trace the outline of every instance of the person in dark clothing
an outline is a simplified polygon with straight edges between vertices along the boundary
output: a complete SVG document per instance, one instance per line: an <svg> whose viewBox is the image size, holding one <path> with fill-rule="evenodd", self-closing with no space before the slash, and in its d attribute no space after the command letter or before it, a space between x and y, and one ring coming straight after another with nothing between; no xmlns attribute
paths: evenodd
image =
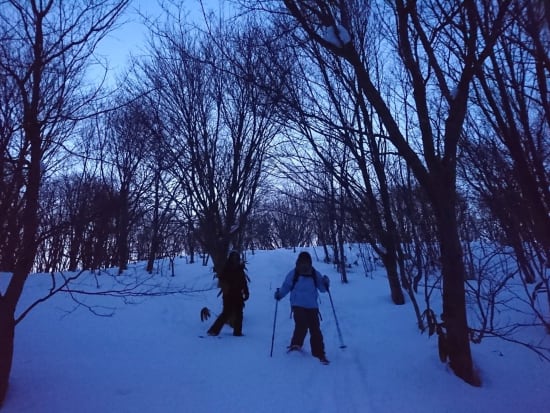
<svg viewBox="0 0 550 413"><path fill-rule="evenodd" d="M318 306L318 291L324 292L328 291L330 281L327 276L323 276L312 267L312 260L309 252L301 252L297 259L295 268L288 273L280 289L275 292L275 299L280 300L290 292L290 301L295 323L295 327L289 348L288 346L289 351L297 350L301 349L308 330L309 330L311 351L312 355L326 365L330 362L326 359L323 337L320 328L320 322Z"/></svg>
<svg viewBox="0 0 550 413"><path fill-rule="evenodd" d="M247 278L245 271L245 265L241 261L238 251L232 251L229 255L227 260L221 272L218 274L219 284L222 293L223 309L221 313L207 332L208 335L217 336L220 332L225 323L229 322L233 328L233 336L242 336L243 311L245 302L249 297L249 292Z"/></svg>

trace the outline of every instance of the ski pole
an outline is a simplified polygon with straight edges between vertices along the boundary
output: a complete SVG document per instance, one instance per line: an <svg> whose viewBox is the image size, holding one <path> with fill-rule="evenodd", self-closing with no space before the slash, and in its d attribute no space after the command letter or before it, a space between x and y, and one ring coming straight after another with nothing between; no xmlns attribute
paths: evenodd
<svg viewBox="0 0 550 413"><path fill-rule="evenodd" d="M340 348L346 348L346 346L343 341L342 335L338 321L336 314L334 305L332 297L330 291L330 290L327 286L327 292L328 292L335 321L340 342Z"/></svg>
<svg viewBox="0 0 550 413"><path fill-rule="evenodd" d="M271 345L270 357L272 357L274 344L275 332L276 323L278 304L279 300L276 300L275 311L274 315L273 330L272 336ZM277 289L277 295L280 289Z"/></svg>

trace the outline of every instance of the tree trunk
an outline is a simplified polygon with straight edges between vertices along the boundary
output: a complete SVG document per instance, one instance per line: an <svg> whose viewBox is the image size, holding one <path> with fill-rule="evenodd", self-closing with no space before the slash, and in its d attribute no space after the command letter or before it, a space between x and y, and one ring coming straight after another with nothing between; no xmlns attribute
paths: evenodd
<svg viewBox="0 0 550 413"><path fill-rule="evenodd" d="M12 364L14 347L14 336L15 328L14 313L5 301L5 298L1 298L0 301L0 406L1 408L7 392Z"/></svg>
<svg viewBox="0 0 550 413"><path fill-rule="evenodd" d="M2 405L7 391L13 359L15 324L14 316L16 307L23 291L24 286L35 260L38 244L36 235L38 231L38 225L39 193L41 177L40 164L41 159L40 136L40 128L37 122L28 121L25 132L30 145L30 162L28 172L28 182L24 196L25 204L22 214L22 226L20 242L21 247L15 265L14 271L4 296L0 296L0 406ZM38 116L32 116L25 119L36 119Z"/></svg>
<svg viewBox="0 0 550 413"><path fill-rule="evenodd" d="M466 313L465 290L464 284L465 276L465 269L463 261L463 255L458 232L455 209L455 200L454 191L443 183L439 188L437 202L434 209L438 223L438 229L441 252L441 260L443 287L443 309L442 320L446 329L446 344L450 365L455 374L471 385L480 386L480 380L474 372L469 340L469 332Z"/></svg>
<svg viewBox="0 0 550 413"><path fill-rule="evenodd" d="M406 292L413 306L414 311L416 316L418 326L420 331L424 331L424 324L421 311L416 298L414 286L412 280L407 277L403 256L403 252L400 248L398 255L398 267L400 272L402 285Z"/></svg>
<svg viewBox="0 0 550 413"><path fill-rule="evenodd" d="M125 187L120 191L119 198L120 196L119 204L120 212L119 210L118 233L118 268L119 266L118 275L122 274L128 267L129 253L128 243L129 233L129 190Z"/></svg>
<svg viewBox="0 0 550 413"><path fill-rule="evenodd" d="M0 264L0 268L4 271L13 271L15 266L15 258L17 254L17 237L8 235L6 245L2 252L2 261ZM19 231L17 227L18 220L16 217L16 213L5 219L7 230L2 232L5 234L17 234Z"/></svg>
<svg viewBox="0 0 550 413"><path fill-rule="evenodd" d="M68 254L69 258L69 262L68 271L76 271L78 266L79 256L79 252L81 251L84 238L83 231L84 233L83 225L76 223L73 229L74 235L70 240L69 252ZM80 222L80 218L78 218L78 222Z"/></svg>
<svg viewBox="0 0 550 413"><path fill-rule="evenodd" d="M0 406L2 405L7 391L13 358L15 327L15 321L14 316L16 307L36 256L37 248L36 234L38 227L37 213L38 209L38 196L40 184L40 172L39 163L32 161L29 170L29 181L25 195L26 203L23 213L24 222L21 242L23 247L17 260L13 274L4 296L0 298ZM37 159L37 144L32 149L33 161Z"/></svg>
<svg viewBox="0 0 550 413"><path fill-rule="evenodd" d="M149 250L147 263L146 267L146 271L150 274L152 274L154 267L155 260L158 252L158 231L154 228L153 231L151 235L150 249Z"/></svg>
<svg viewBox="0 0 550 413"><path fill-rule="evenodd" d="M160 196L159 192L160 186L160 177L158 172L155 177L154 186L155 184L154 200L153 213L153 217L151 225L151 240L146 271L150 274L152 273L154 266L154 262L157 256L160 243L159 235L160 229L160 219L159 215L160 205Z"/></svg>
<svg viewBox="0 0 550 413"><path fill-rule="evenodd" d="M227 242L225 238L220 237L219 241L217 244L209 246L208 252L212 259L213 263L213 269L215 273L219 273L223 268L227 259L229 248L229 242Z"/></svg>
<svg viewBox="0 0 550 413"><path fill-rule="evenodd" d="M340 265L341 271L340 270L341 275L341 279L342 283L348 283L345 252L344 249L344 242L343 229L341 225L338 230L338 239L339 253L341 260L341 267Z"/></svg>
<svg viewBox="0 0 550 413"><path fill-rule="evenodd" d="M391 246L386 253L380 255L387 274L391 295L392 300L394 304L399 305L403 305L405 301L404 297L399 280L398 268L397 263L397 258L395 250Z"/></svg>

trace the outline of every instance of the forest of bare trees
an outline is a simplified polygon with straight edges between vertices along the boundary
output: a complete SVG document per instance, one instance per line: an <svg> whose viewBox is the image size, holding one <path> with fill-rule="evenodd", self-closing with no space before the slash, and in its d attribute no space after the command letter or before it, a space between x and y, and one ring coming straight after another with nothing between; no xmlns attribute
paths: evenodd
<svg viewBox="0 0 550 413"><path fill-rule="evenodd" d="M8 0L0 3L0 271L10 279L5 290L0 291L0 405L6 394L11 367L16 326L28 312L17 306L30 273L81 273L115 267L123 278L130 262L143 261L152 277L159 272L159 261L185 254L192 263L199 256L215 273L231 249L247 250L320 246L324 254L318 258L336 265L345 284L351 267L362 263L366 274L378 263L387 273L389 295L396 305L412 302L419 330L438 335L440 356L467 384L480 385L471 356L470 343L494 336L523 344L550 361L550 349L521 341L520 327L495 322L499 298L512 282L523 286L522 299L535 327L550 331L550 8L541 0L465 1L374 0L234 1L235 15L227 18L205 14L201 23L188 20L176 2L167 2L164 18L148 24L147 54L133 59L117 81L107 85L90 76L98 43L121 23L131 0L62 1ZM350 257L346 245L360 244L368 256ZM431 303L442 301L443 314L436 314Z"/></svg>

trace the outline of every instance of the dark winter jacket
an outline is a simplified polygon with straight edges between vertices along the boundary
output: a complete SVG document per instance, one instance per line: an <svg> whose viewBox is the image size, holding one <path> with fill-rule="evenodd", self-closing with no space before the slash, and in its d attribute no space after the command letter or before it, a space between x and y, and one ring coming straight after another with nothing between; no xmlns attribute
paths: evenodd
<svg viewBox="0 0 550 413"><path fill-rule="evenodd" d="M249 297L249 292L246 273L245 272L243 263L235 266L227 264L219 276L219 285L223 294L223 298L236 301L246 301Z"/></svg>

